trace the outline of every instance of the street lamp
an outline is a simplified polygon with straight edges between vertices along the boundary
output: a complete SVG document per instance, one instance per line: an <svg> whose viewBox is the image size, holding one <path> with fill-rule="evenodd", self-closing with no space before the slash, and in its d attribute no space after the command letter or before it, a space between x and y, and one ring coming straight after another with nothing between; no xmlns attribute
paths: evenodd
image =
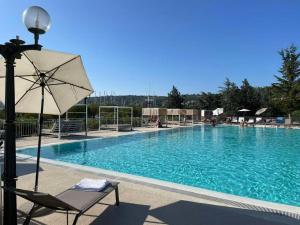
<svg viewBox="0 0 300 225"><path fill-rule="evenodd" d="M4 186L4 224L15 225L17 224L17 218L16 195L8 190L12 188L16 188L16 136L15 129L16 131L15 122L15 94L14 71L15 60L21 58L23 52L29 50L41 50L42 46L38 44L39 35L44 34L50 27L50 16L43 8L36 6L32 6L25 10L23 14L23 21L29 31L34 34L35 43L30 45L25 45L25 42L17 37L2 45L0 43L0 54L4 57L6 66L5 93L5 138L4 161L4 172L3 176Z"/></svg>
<svg viewBox="0 0 300 225"><path fill-rule="evenodd" d="M36 46L38 43L38 39L40 34L43 34L49 30L51 25L51 20L49 15L47 11L42 8L38 6L33 6L26 9L23 13L23 22L29 31L33 33L34 34L35 42Z"/></svg>

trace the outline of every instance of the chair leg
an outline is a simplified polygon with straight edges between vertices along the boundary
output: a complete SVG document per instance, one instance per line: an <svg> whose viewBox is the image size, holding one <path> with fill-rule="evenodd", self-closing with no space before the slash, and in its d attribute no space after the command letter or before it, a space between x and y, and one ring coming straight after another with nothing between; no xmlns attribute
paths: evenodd
<svg viewBox="0 0 300 225"><path fill-rule="evenodd" d="M28 225L30 222L32 216L34 212L38 207L39 206L33 205L32 209L30 210L23 224L24 225Z"/></svg>
<svg viewBox="0 0 300 225"><path fill-rule="evenodd" d="M77 222L80 215L81 214L77 214L75 217L75 218L72 225L76 225Z"/></svg>
<svg viewBox="0 0 300 225"><path fill-rule="evenodd" d="M119 194L118 185L115 189L116 205L119 206Z"/></svg>

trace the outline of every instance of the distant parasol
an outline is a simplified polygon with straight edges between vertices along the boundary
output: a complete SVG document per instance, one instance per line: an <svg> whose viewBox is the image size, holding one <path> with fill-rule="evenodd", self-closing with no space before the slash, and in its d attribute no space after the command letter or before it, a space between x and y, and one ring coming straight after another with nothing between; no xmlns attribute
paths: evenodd
<svg viewBox="0 0 300 225"><path fill-rule="evenodd" d="M255 114L256 115L260 115L265 112L268 108L262 108L258 110Z"/></svg>

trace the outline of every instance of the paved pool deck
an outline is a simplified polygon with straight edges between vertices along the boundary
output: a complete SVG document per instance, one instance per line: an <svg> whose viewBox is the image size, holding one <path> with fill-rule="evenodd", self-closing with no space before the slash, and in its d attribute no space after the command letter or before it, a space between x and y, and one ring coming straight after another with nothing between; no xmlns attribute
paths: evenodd
<svg viewBox="0 0 300 225"><path fill-rule="evenodd" d="M86 137L84 132L75 133L71 135L62 135L60 139L53 135L44 135L42 139L42 144L44 145L48 144L61 143L73 142L79 140L88 139L101 138L110 137L114 137L126 135L130 135L138 133L151 132L155 132L161 130L166 130L179 128L179 126L169 126L168 128L164 128L148 127L150 128L142 127L138 127L131 131L118 132L109 130L93 131L89 131ZM37 137L24 137L22 138L18 138L16 144L18 149L19 148L23 147L36 146L37 144ZM185 126L188 127L192 127L190 126Z"/></svg>
<svg viewBox="0 0 300 225"><path fill-rule="evenodd" d="M169 183L101 170L63 163L57 163L50 160L42 160L40 171L40 181L39 190L47 193L56 194L70 187L85 177L94 178L108 178L120 182L120 199L121 203L118 207L114 205L115 200L113 193L106 197L103 201L92 208L84 215L80 217L78 224L84 225L88 224L111 225L148 225L159 224L182 225L278 225L293 225L300 224L299 216L300 212L300 208L262 202L249 199L215 193L186 187L182 185L177 185ZM35 162L34 158L18 157L17 173L18 175L17 187L19 188L32 190L34 185L35 166ZM157 128L139 128L132 132L112 132L108 131L92 132L86 137L81 135L59 139L51 137L47 137L43 138L43 144L47 144L69 142L88 138L109 137L142 132L157 131ZM34 217L31 224L54 224L61 225L66 224L66 214L61 212L55 212L47 210L43 210L35 217ZM19 222L22 222L31 205L25 200L18 198L18 204ZM34 146L37 142L37 138L18 138L17 147ZM75 217L71 214L69 222Z"/></svg>

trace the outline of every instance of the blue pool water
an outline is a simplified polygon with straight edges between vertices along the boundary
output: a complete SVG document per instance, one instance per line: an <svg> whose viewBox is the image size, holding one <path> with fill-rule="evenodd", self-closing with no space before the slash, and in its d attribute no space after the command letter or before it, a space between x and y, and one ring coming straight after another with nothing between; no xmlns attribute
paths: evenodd
<svg viewBox="0 0 300 225"><path fill-rule="evenodd" d="M207 126L197 126L193 128L183 128L157 132L122 136L114 138L98 139L43 147L41 156L45 158L116 171L178 183L236 195L292 205L300 206L300 130L260 128L244 128L228 126L222 126L214 128ZM36 156L36 148L21 149L19 153Z"/></svg>

